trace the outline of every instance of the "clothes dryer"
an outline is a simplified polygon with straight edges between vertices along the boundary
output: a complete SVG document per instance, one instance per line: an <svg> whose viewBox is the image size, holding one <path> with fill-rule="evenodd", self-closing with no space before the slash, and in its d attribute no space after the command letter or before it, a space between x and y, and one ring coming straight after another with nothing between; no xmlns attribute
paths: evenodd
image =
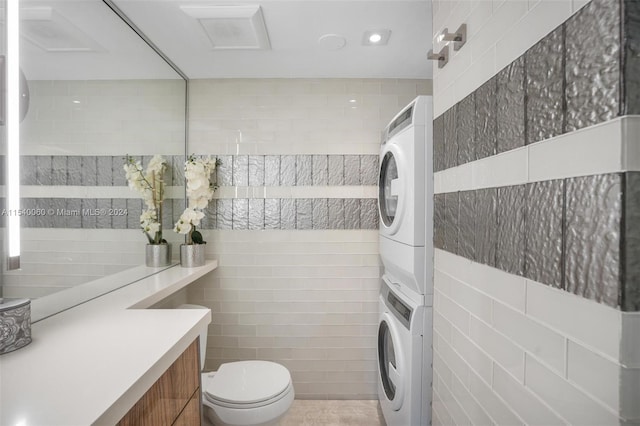
<svg viewBox="0 0 640 426"><path fill-rule="evenodd" d="M432 155L432 98L428 96L419 96L400 112L390 123L384 131L380 150L379 175L380 255L387 275L392 282L407 286L409 290L417 295L432 294L431 287L426 284L425 271L429 266L424 261L433 257L432 242L433 160Z"/></svg>

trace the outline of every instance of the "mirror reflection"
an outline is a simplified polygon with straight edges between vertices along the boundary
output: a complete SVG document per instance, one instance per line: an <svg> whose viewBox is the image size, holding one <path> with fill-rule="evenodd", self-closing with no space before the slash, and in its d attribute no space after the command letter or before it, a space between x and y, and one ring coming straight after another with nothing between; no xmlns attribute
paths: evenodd
<svg viewBox="0 0 640 426"><path fill-rule="evenodd" d="M186 82L101 0L21 0L21 66L29 86L30 104L20 129L21 177L21 269L3 273L0 296L37 299L138 266L138 271L126 274L131 281L155 271L143 266L146 240L140 229L140 216L144 203L139 195L128 188L123 167L127 154L146 165L155 153L167 159L165 213L163 219L166 239L180 241L180 237L171 232L174 210L178 215L183 208L184 184L181 172L184 159Z"/></svg>

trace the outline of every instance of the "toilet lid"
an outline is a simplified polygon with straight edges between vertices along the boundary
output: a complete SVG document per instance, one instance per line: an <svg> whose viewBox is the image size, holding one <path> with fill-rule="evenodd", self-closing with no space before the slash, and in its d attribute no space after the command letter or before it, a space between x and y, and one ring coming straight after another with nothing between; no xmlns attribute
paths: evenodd
<svg viewBox="0 0 640 426"><path fill-rule="evenodd" d="M273 398L285 391L289 385L291 380L289 372L286 368L279 364L267 361L239 361L235 362L222 364L211 380L204 385L207 396L215 400L235 404L250 404L262 402Z"/></svg>

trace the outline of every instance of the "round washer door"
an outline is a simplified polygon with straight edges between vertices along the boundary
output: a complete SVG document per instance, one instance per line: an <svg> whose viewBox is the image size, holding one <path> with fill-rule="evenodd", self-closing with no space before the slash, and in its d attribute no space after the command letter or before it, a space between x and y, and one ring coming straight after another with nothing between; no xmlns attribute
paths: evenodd
<svg viewBox="0 0 640 426"><path fill-rule="evenodd" d="M404 395L404 358L397 329L393 319L389 313L385 313L379 323L378 338L378 349L379 377L387 399L391 404L392 409L397 411L402 407Z"/></svg>
<svg viewBox="0 0 640 426"><path fill-rule="evenodd" d="M403 172L399 166L401 163L398 151L392 144L387 150L383 152L380 164L379 179L379 211L382 228L388 233L392 235L396 233L400 225L404 200L405 185Z"/></svg>

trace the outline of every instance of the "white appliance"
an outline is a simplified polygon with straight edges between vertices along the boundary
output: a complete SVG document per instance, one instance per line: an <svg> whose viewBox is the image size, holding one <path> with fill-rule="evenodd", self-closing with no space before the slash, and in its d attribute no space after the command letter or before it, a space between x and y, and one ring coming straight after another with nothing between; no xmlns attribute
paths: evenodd
<svg viewBox="0 0 640 426"><path fill-rule="evenodd" d="M379 174L380 254L385 269L385 273L392 282L403 286L403 291L417 300L421 300L421 295L432 294L432 281L430 277L426 280L425 271L431 271L433 252L432 243L433 201L432 116L432 98L428 96L419 96L394 117L383 133L383 139L380 150Z"/></svg>
<svg viewBox="0 0 640 426"><path fill-rule="evenodd" d="M423 382L431 383L431 368L423 369L423 365L431 366L431 351L425 351L423 361L423 339L431 340L431 327L424 328L424 316L431 318L431 308L415 302L402 293L397 286L389 282L388 278L383 276L379 302L378 355L378 391L380 404L387 426L415 426L429 423L422 414L422 405L430 406L431 389L426 387L423 393Z"/></svg>

